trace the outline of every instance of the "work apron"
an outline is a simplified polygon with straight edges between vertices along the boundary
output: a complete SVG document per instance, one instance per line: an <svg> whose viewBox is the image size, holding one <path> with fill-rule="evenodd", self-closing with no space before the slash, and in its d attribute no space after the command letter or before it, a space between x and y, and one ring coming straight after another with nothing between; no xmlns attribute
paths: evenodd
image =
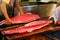
<svg viewBox="0 0 60 40"><path fill-rule="evenodd" d="M7 4L6 6L8 15L10 18L14 16L14 9L16 6L16 0L14 0L13 4L12 2L13 6L12 4L11 6L11 0L10 1L9 5ZM0 21L1 21L5 19L4 14L3 16L2 12L0 12Z"/></svg>

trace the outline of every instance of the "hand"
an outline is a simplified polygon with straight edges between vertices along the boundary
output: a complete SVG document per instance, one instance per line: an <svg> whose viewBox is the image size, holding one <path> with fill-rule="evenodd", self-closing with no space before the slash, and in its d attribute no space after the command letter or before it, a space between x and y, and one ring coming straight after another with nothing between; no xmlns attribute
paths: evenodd
<svg viewBox="0 0 60 40"><path fill-rule="evenodd" d="M9 19L6 19L6 24L11 25L12 23L13 22Z"/></svg>
<svg viewBox="0 0 60 40"><path fill-rule="evenodd" d="M48 19L53 21L54 24L56 24L57 20L52 16L51 15Z"/></svg>
<svg viewBox="0 0 60 40"><path fill-rule="evenodd" d="M48 18L49 20L53 18L53 16L51 16Z"/></svg>
<svg viewBox="0 0 60 40"><path fill-rule="evenodd" d="M25 13L28 14L33 14L31 13L27 12L29 13Z"/></svg>
<svg viewBox="0 0 60 40"><path fill-rule="evenodd" d="M21 15L19 11L18 14L19 15Z"/></svg>

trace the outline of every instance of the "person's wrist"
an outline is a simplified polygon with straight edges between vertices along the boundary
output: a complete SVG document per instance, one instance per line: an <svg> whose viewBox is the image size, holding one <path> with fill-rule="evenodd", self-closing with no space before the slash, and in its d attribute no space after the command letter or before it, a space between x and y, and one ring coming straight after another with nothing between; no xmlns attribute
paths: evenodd
<svg viewBox="0 0 60 40"><path fill-rule="evenodd" d="M8 17L6 20L10 20Z"/></svg>

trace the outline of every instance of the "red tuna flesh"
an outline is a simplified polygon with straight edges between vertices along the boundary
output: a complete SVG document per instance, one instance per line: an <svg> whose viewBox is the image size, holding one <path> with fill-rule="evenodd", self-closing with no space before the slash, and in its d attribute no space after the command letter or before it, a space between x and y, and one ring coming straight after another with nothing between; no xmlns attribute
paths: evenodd
<svg viewBox="0 0 60 40"><path fill-rule="evenodd" d="M12 20L12 24L24 23L30 22L31 21L36 20L40 18L38 15L34 14L22 14L24 15L17 16L10 18ZM5 20L4 20L0 22L0 25L6 24Z"/></svg>
<svg viewBox="0 0 60 40"><path fill-rule="evenodd" d="M38 29L45 27L45 26L50 24L52 22L50 21L33 21L35 22L31 22L27 24L24 26L22 26L10 29L6 30L3 30L2 33L7 34L11 34L18 33L31 32ZM26 25L27 25L27 26L26 27Z"/></svg>

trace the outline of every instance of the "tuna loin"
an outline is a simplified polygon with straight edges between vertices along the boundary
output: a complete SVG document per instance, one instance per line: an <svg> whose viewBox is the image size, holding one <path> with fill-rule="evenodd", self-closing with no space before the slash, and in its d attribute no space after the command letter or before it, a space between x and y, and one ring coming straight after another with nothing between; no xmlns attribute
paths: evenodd
<svg viewBox="0 0 60 40"><path fill-rule="evenodd" d="M11 34L18 33L31 32L38 29L45 27L45 26L50 24L52 22L50 21L33 21L35 22L31 22L27 24L24 26L14 28L6 30L3 30L2 33L7 34ZM26 27L26 25L27 25L27 26Z"/></svg>
<svg viewBox="0 0 60 40"><path fill-rule="evenodd" d="M9 18L12 20L12 24L22 23L26 23L31 21L36 20L40 18L38 15L34 14L23 14L23 15L12 17L14 18ZM0 25L2 25L6 23L4 19L3 21L0 22Z"/></svg>

